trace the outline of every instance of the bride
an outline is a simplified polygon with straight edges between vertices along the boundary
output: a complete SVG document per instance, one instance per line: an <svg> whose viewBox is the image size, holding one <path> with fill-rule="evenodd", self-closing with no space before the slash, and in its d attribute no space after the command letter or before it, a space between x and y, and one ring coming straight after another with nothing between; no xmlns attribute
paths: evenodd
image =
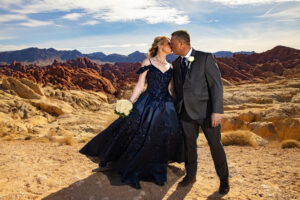
<svg viewBox="0 0 300 200"><path fill-rule="evenodd" d="M151 181L158 185L163 186L167 180L167 165L171 162L184 162L184 152L183 137L174 105L172 95L174 94L172 77L173 71L172 65L166 61L166 56L171 53L170 41L168 37L164 36L159 36L154 39L152 46L149 50L148 57L142 63L141 67L136 73L140 75L138 81L129 100L133 103L133 108L131 113L125 117L121 117L116 120L96 136L80 150L80 152L99 164L99 171L111 168L117 170L121 177L121 181L137 189L141 189L140 181ZM143 92L144 86L147 81L147 89Z"/></svg>

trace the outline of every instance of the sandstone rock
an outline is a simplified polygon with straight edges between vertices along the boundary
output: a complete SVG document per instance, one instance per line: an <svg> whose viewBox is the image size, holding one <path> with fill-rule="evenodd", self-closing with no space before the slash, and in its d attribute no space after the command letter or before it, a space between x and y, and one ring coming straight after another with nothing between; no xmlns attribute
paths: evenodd
<svg viewBox="0 0 300 200"><path fill-rule="evenodd" d="M250 99L249 97L249 102L253 103L262 104L268 104L273 103L273 99L269 98L265 98L255 97L251 97Z"/></svg>
<svg viewBox="0 0 300 200"><path fill-rule="evenodd" d="M240 114L238 117L239 120L241 121L248 122L252 122L256 120L256 114L252 113L254 112L248 111L250 112L245 112Z"/></svg>
<svg viewBox="0 0 300 200"><path fill-rule="evenodd" d="M285 118L285 119L274 122L274 126L276 131L277 132L279 137L281 140L292 139L299 140L300 138L300 118Z"/></svg>
<svg viewBox="0 0 300 200"><path fill-rule="evenodd" d="M236 130L240 129L244 126L244 122L241 120L235 117L223 117L221 125L221 128L222 132L227 131Z"/></svg>
<svg viewBox="0 0 300 200"><path fill-rule="evenodd" d="M258 135L262 137L275 138L277 137L276 132L274 126L272 122L252 122L247 125L250 130L251 131Z"/></svg>
<svg viewBox="0 0 300 200"><path fill-rule="evenodd" d="M296 95L292 97L291 102L296 103L300 103L300 93L296 94ZM299 87L300 89L300 86Z"/></svg>
<svg viewBox="0 0 300 200"><path fill-rule="evenodd" d="M2 87L3 87L8 90L9 88L10 90L10 84L6 78L5 77L2 81Z"/></svg>
<svg viewBox="0 0 300 200"><path fill-rule="evenodd" d="M43 99L45 100L31 100L30 103L31 104L39 109L40 109L52 115L56 115L59 116L66 113L70 113L72 111L72 107L66 103L62 102L63 101L51 100L52 101L47 100Z"/></svg>
<svg viewBox="0 0 300 200"><path fill-rule="evenodd" d="M37 116L33 116L23 121L26 123L31 124L29 125L33 127L37 126L47 124L50 122L49 118L43 116L35 115Z"/></svg>
<svg viewBox="0 0 300 200"><path fill-rule="evenodd" d="M223 78L222 79L223 86L233 86L233 84L229 81Z"/></svg>
<svg viewBox="0 0 300 200"><path fill-rule="evenodd" d="M0 112L0 127L1 125L0 134L6 133L4 134L7 135L18 135L19 138L20 134L24 135L28 134L28 130L26 124L25 125L22 121L14 119L6 114Z"/></svg>
<svg viewBox="0 0 300 200"><path fill-rule="evenodd" d="M22 78L20 81L24 84L28 86L29 87L38 94L42 96L44 96L44 94L42 90L38 84L32 83L34 82L27 80L29 79Z"/></svg>
<svg viewBox="0 0 300 200"><path fill-rule="evenodd" d="M9 88L10 89L15 91L20 97L28 99L41 99L41 96L38 94L33 90L29 87L16 79L11 77L10 77L6 80L10 83Z"/></svg>
<svg viewBox="0 0 300 200"><path fill-rule="evenodd" d="M237 131L233 131L223 132L221 136L221 140L224 146L225 145L239 145L244 146L244 145L248 146L252 146L256 147L257 146L263 146L267 144L269 142L254 133L250 131L246 131L238 130Z"/></svg>

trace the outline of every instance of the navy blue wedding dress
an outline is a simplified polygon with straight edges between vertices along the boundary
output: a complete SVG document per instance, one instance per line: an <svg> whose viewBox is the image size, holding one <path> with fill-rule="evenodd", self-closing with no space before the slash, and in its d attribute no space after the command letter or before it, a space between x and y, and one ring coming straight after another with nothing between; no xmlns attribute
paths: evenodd
<svg viewBox="0 0 300 200"><path fill-rule="evenodd" d="M99 166L104 167L109 163L112 167L118 171L121 176L121 181L125 183L138 183L140 180L158 182L167 182L167 164L171 162L184 162L184 142L176 111L174 105L173 100L168 91L168 86L172 77L173 69L171 68L164 73L151 64L150 65L142 67L136 73L140 74L148 70L146 77L147 83L147 88L133 105L133 112L128 116L124 118L119 118L96 136L79 151L95 162L96 157L99 162Z"/></svg>

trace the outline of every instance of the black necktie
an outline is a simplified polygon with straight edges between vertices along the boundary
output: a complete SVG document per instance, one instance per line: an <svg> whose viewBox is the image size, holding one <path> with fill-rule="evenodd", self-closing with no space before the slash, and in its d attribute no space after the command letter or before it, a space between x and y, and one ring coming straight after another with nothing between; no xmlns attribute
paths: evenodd
<svg viewBox="0 0 300 200"><path fill-rule="evenodd" d="M183 56L181 63L182 78L183 83L184 83L186 74L187 72L187 59L184 57Z"/></svg>

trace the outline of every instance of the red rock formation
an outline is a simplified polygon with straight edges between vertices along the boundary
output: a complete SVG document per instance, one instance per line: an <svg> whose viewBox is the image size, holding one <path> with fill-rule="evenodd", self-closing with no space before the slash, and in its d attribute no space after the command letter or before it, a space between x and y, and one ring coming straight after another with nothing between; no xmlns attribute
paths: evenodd
<svg viewBox="0 0 300 200"><path fill-rule="evenodd" d="M136 82L138 78L136 72L140 67L140 63L120 63L99 65L85 57L74 60L70 60L62 63L55 60L51 65L44 67L40 67L32 64L24 66L22 63L13 62L9 65L4 65L0 66L0 76L12 76L18 78L26 78L43 85L50 83L61 89L82 89L98 91L103 91L109 94L115 94L118 89L126 87L126 85ZM262 53L257 53L250 55L235 54L232 58L216 58L223 78L237 84L262 81L274 75L279 76L290 74L294 76L293 71L297 72L300 70L294 70L296 66L300 66L300 50L290 48L281 46L278 46L270 50Z"/></svg>
<svg viewBox="0 0 300 200"><path fill-rule="evenodd" d="M218 64L223 77L231 82L242 83L250 82L259 80L264 79L273 74L281 76L288 69L292 69L300 64L300 50L295 49L281 46L276 47L263 53L256 53L251 55L239 54L234 54L233 58L217 58Z"/></svg>
<svg viewBox="0 0 300 200"><path fill-rule="evenodd" d="M40 67L35 65L31 65L25 66L21 63L14 62L10 65L0 66L0 75L11 76L18 78L26 78L33 81L41 84L46 85L50 83L56 86L61 89L82 89L98 91L103 91L109 94L113 94L117 91L110 80L104 77L99 73L101 70L101 66L97 65L86 58L80 58L76 60L71 60L64 63L60 63L56 61L50 66Z"/></svg>

